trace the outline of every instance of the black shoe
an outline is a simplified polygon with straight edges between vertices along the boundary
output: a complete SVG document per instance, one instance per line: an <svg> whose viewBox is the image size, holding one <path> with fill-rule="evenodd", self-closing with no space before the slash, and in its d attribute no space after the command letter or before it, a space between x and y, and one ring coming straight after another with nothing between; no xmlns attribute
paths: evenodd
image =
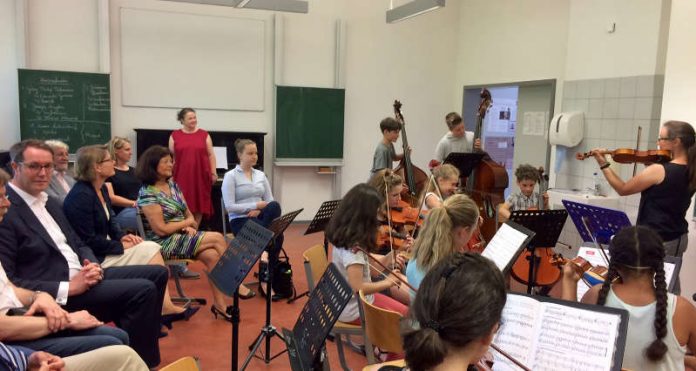
<svg viewBox="0 0 696 371"><path fill-rule="evenodd" d="M161 323L170 330L172 327L172 323L176 321L185 320L189 320L199 309L199 307L189 306L183 312L171 314L163 315L161 317Z"/></svg>
<svg viewBox="0 0 696 371"><path fill-rule="evenodd" d="M225 311L224 311L219 310L214 304L211 306L211 310L216 320L219 314L224 320L230 322L232 321L231 311L226 308Z"/></svg>
<svg viewBox="0 0 696 371"><path fill-rule="evenodd" d="M159 336L157 337L162 338L168 336L168 332L163 330L160 330Z"/></svg>
<svg viewBox="0 0 696 371"><path fill-rule="evenodd" d="M249 288L249 292L245 295L243 295L239 294L239 298L243 300L247 300L252 298L256 296L256 292L250 289Z"/></svg>

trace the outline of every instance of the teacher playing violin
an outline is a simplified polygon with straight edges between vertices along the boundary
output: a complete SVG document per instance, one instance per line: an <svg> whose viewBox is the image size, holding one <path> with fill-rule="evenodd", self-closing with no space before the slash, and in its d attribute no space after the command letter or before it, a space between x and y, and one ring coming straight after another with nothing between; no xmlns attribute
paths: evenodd
<svg viewBox="0 0 696 371"><path fill-rule="evenodd" d="M695 132L692 126L688 123L680 121L669 121L664 123L659 132L658 145L661 149L672 151L672 160L666 163L649 165L642 172L625 182L619 177L604 156L601 149L594 149L592 152L609 184L620 195L629 195L641 192L641 197L636 225L643 225L653 228L664 241L666 255L681 257L687 248L688 226L684 216L690 204L691 197L696 189L696 159Z"/></svg>

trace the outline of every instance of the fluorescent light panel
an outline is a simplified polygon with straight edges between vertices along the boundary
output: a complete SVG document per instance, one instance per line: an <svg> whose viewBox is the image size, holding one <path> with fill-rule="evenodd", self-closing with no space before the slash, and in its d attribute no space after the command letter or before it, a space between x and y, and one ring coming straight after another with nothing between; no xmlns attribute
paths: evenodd
<svg viewBox="0 0 696 371"><path fill-rule="evenodd" d="M394 23L420 15L445 6L445 0L413 0L413 1L386 11L386 23Z"/></svg>
<svg viewBox="0 0 696 371"><path fill-rule="evenodd" d="M240 8L266 10L300 13L308 13L308 2L299 0L166 0L171 1L202 4L226 6Z"/></svg>

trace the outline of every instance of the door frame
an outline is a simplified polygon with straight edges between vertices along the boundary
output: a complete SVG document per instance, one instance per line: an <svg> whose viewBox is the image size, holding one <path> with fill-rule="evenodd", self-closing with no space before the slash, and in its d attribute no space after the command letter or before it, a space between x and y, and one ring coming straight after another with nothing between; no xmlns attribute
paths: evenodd
<svg viewBox="0 0 696 371"><path fill-rule="evenodd" d="M463 86L462 105L462 117L464 117L464 113L465 111L467 90L475 89L479 90L483 88L508 87L511 86L524 87L546 85L550 85L551 89L551 96L549 108L549 120L554 117L554 113L557 79L542 79L538 80L530 80L485 84L479 84L465 85ZM550 169L551 149L548 133L545 134L547 147L546 150L545 169ZM551 172L547 170L547 174ZM517 112L519 116L519 110Z"/></svg>

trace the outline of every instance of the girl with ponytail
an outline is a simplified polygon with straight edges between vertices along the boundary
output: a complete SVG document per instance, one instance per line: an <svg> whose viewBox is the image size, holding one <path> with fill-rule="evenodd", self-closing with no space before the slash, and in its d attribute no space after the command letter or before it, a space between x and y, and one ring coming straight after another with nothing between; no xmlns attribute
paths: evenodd
<svg viewBox="0 0 696 371"><path fill-rule="evenodd" d="M463 369L481 359L487 351L500 322L502 311L506 301L505 281L501 272L491 261L478 254L468 252L455 254L437 263L426 275L411 307L411 317L414 323L414 328L403 331L402 336L406 362L409 369L413 371L436 370L452 370Z"/></svg>
<svg viewBox="0 0 696 371"><path fill-rule="evenodd" d="M449 259L455 252L460 251L465 247L477 225L479 218L478 206L467 195L457 194L446 199L442 206L431 210L427 217L418 237L413 246L413 256L407 267L406 272L409 284L418 288L425 274L435 266L439 261Z"/></svg>
<svg viewBox="0 0 696 371"><path fill-rule="evenodd" d="M664 261L665 252L659 235L647 227L637 226L625 228L615 235L610 244L609 249L611 258L608 269L608 276L603 285L595 285L582 297L582 302L607 306L627 310L629 314L627 341L623 362L623 368L638 370L684 370L685 353L687 346L693 352L696 348L696 308L684 298L667 292L667 285L665 280ZM576 301L577 282L581 277L567 264L564 269L562 298Z"/></svg>
<svg viewBox="0 0 696 371"><path fill-rule="evenodd" d="M425 190L425 197L423 209L429 210L442 205L443 200L454 194L458 184L460 173L456 167L450 164L444 164L433 169L432 174L437 186L431 182Z"/></svg>
<svg viewBox="0 0 696 371"><path fill-rule="evenodd" d="M612 166L601 153L602 149L594 149L593 152L602 172L613 189L620 195L628 195L640 193L641 197L636 225L649 226L658 233L664 242L666 254L672 256L681 257L687 248L688 226L685 216L696 187L696 134L693 127L688 123L680 121L666 121L660 129L657 143L660 149L672 151L672 160L667 163L650 165L637 175L625 182L615 173ZM678 284L674 292L679 293Z"/></svg>

